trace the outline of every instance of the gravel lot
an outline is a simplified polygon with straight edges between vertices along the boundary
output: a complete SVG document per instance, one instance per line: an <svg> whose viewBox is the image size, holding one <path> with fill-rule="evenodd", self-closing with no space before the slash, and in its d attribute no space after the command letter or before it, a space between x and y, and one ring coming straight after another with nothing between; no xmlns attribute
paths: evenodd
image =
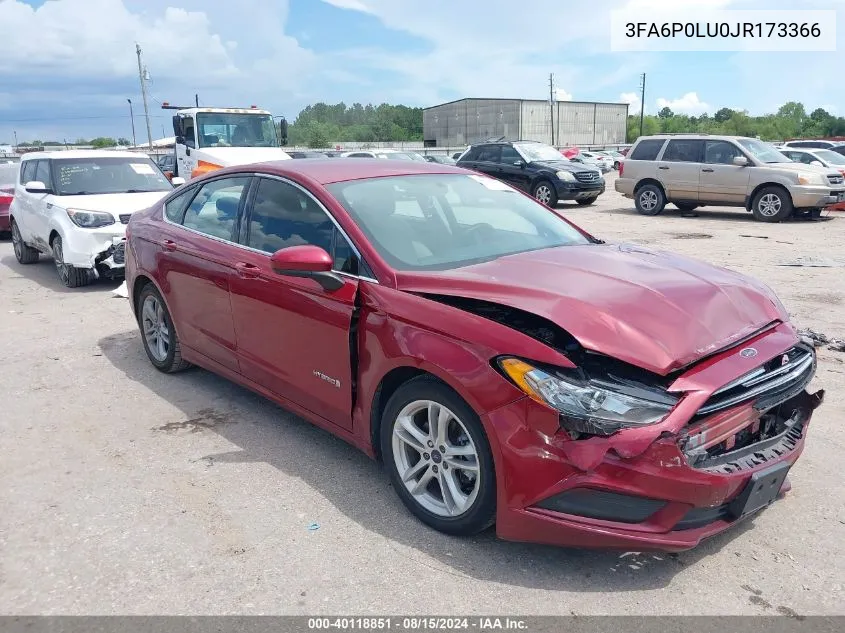
<svg viewBox="0 0 845 633"><path fill-rule="evenodd" d="M491 533L464 540L441 535L422 526L403 509L379 466L347 445L257 396L200 369L169 377L156 372L145 358L126 300L112 297L113 284L102 283L78 292L61 288L50 259L28 268L16 264L10 242L0 242L0 345L6 401L0 417L0 614L365 614L830 614L845 613L845 507L841 475L845 445L845 354L822 350L815 386L827 389L827 401L816 415L803 458L791 474L793 492L758 517L686 554L648 555L566 550L497 541ZM590 209L562 203L570 218L606 240L628 240L689 254L761 277L777 291L799 325L845 338L845 268L778 266L800 256L845 257L845 214L825 222L796 221L775 225L756 223L742 210L702 210L698 218L684 218L673 208L657 218L640 217L613 189L611 176L608 192Z"/></svg>

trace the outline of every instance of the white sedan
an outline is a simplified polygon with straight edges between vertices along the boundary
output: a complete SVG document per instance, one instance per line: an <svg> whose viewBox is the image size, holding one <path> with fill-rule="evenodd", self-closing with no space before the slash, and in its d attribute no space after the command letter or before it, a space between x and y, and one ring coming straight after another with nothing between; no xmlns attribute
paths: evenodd
<svg viewBox="0 0 845 633"><path fill-rule="evenodd" d="M26 154L21 162L10 212L10 227L16 259L22 264L35 264L41 254L52 256L61 282L68 287L84 286L101 276L112 278L123 276L124 264L125 230L132 213L151 206L184 181L178 178L169 181L155 164L144 154L116 151L78 151L36 152Z"/></svg>

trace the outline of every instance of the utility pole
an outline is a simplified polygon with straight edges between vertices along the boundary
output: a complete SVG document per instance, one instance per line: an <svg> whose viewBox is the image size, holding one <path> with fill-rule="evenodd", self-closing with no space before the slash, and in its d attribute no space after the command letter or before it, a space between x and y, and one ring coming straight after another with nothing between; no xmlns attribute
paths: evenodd
<svg viewBox="0 0 845 633"><path fill-rule="evenodd" d="M550 72L549 78L550 100L549 98L550 108L550 118L551 140L551 144L553 147L555 143L554 122L554 76Z"/></svg>
<svg viewBox="0 0 845 633"><path fill-rule="evenodd" d="M139 79L140 79L142 94L148 137L148 141L149 149L152 150L152 140L150 122L148 107L146 88L146 69L142 67L141 50L140 45L136 43L136 50L138 61Z"/></svg>
<svg viewBox="0 0 845 633"><path fill-rule="evenodd" d="M198 109L199 105L198 94L195 94L195 104Z"/></svg>
<svg viewBox="0 0 845 633"><path fill-rule="evenodd" d="M641 77L641 102L640 123L639 136L643 136L644 110L645 94L646 78L646 74L642 72Z"/></svg>
<svg viewBox="0 0 845 633"><path fill-rule="evenodd" d="M129 105L132 130L133 147L137 147L136 132L135 133L134 119L133 108L131 99L127 98L127 101Z"/></svg>
<svg viewBox="0 0 845 633"><path fill-rule="evenodd" d="M15 146L14 150L16 154L17 153L18 147L18 141L16 129L14 132Z"/></svg>

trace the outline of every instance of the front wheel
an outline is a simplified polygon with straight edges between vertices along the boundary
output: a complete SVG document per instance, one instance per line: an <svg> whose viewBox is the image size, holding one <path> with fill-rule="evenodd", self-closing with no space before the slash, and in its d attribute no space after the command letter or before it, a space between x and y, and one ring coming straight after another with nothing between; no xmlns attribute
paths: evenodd
<svg viewBox="0 0 845 633"><path fill-rule="evenodd" d="M752 203L752 212L755 219L759 221L774 223L784 220L791 216L793 212L793 206L791 198L786 190L777 186L769 186L761 189L755 196Z"/></svg>
<svg viewBox="0 0 845 633"><path fill-rule="evenodd" d="M442 532L455 535L472 535L485 529L494 523L496 502L494 466L488 439L478 416L453 390L433 377L423 376L411 380L400 387L389 400L382 417L381 436L382 454L394 488L405 506L424 523Z"/></svg>
<svg viewBox="0 0 845 633"><path fill-rule="evenodd" d="M544 180L537 183L533 189L532 194L536 200L549 207L554 208L558 202L558 198L554 186L549 182Z"/></svg>
<svg viewBox="0 0 845 633"><path fill-rule="evenodd" d="M66 263L64 259L63 244L61 237L57 235L52 242L52 249L54 262L61 282L68 288L76 288L88 285L94 280L94 273L93 269L75 267Z"/></svg>

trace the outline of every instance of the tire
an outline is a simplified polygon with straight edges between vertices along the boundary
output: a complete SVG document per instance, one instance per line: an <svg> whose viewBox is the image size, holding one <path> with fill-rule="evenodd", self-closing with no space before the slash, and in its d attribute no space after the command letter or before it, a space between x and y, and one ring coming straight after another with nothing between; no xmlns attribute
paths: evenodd
<svg viewBox="0 0 845 633"><path fill-rule="evenodd" d="M794 209L790 195L786 190L778 186L766 186L757 192L752 202L752 213L755 219L759 221L773 223L783 221L792 215Z"/></svg>
<svg viewBox="0 0 845 633"><path fill-rule="evenodd" d="M25 244L23 240L16 222L11 219L11 228L13 247L17 261L21 264L26 265L36 263L39 259L39 251Z"/></svg>
<svg viewBox="0 0 845 633"><path fill-rule="evenodd" d="M685 213L689 213L696 209L699 205L692 204L678 203L673 203L679 210Z"/></svg>
<svg viewBox="0 0 845 633"><path fill-rule="evenodd" d="M558 196L552 183L546 180L542 180L537 182L532 190L532 195L535 199L549 207L554 208L557 206L558 200Z"/></svg>
<svg viewBox="0 0 845 633"><path fill-rule="evenodd" d="M192 366L182 358L180 341L168 309L162 297L153 284L149 283L140 291L136 311L139 328L144 348L149 360L155 368L164 373L175 373Z"/></svg>
<svg viewBox="0 0 845 633"><path fill-rule="evenodd" d="M577 199L576 202L579 205L584 206L588 206L594 204L596 201L598 196L594 197Z"/></svg>
<svg viewBox="0 0 845 633"><path fill-rule="evenodd" d="M51 244L54 261L60 281L68 288L76 288L89 285L94 279L94 270L75 267L65 263L63 257L63 245L61 237L56 235Z"/></svg>
<svg viewBox="0 0 845 633"><path fill-rule="evenodd" d="M663 191L659 186L652 184L646 184L636 190L635 197L635 205L638 212L643 215L650 216L655 216L660 214L666 206L666 199Z"/></svg>
<svg viewBox="0 0 845 633"><path fill-rule="evenodd" d="M468 536L485 530L495 522L496 498L494 465L488 439L479 418L469 405L447 386L431 376L421 376L404 383L390 398L383 413L380 438L382 455L393 486L405 506L423 523L441 532L453 535ZM429 435L429 414L432 404L438 420L446 419L445 435ZM411 489L424 481L429 482L423 489L412 493ZM444 496L442 485L449 492ZM467 464L466 469L455 464ZM399 422L403 417L406 421L404 425ZM445 453L439 449L445 445Z"/></svg>

